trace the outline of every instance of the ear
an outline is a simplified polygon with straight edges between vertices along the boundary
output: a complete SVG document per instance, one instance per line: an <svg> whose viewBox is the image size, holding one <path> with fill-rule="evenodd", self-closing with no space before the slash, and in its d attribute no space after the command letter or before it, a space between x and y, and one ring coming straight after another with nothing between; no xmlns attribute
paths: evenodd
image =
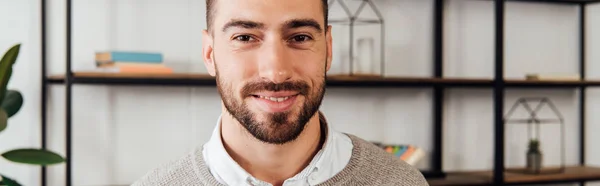
<svg viewBox="0 0 600 186"><path fill-rule="evenodd" d="M332 60L332 36L331 32L332 26L330 25L328 25L326 30L326 34L327 52L326 72L327 70L328 72L331 66Z"/></svg>
<svg viewBox="0 0 600 186"><path fill-rule="evenodd" d="M215 73L215 69L216 67L214 63L213 46L213 39L206 29L204 31L203 29L203 34L202 39L203 47L202 51L204 64L209 74L214 77L216 75Z"/></svg>

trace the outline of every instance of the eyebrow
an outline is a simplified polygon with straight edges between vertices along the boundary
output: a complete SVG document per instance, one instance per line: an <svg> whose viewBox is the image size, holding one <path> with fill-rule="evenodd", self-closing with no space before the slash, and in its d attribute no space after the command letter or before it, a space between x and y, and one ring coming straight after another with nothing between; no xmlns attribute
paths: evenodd
<svg viewBox="0 0 600 186"><path fill-rule="evenodd" d="M282 28L283 30L299 28L304 27L309 27L314 29L321 33L323 29L321 26L316 20L312 19L293 19L285 22ZM248 20L233 19L227 23L223 26L222 31L225 32L229 29L233 27L239 27L247 29L264 29L265 27L266 26L262 23L257 22Z"/></svg>
<svg viewBox="0 0 600 186"><path fill-rule="evenodd" d="M234 19L230 21L223 26L222 31L225 32L230 28L235 27L240 27L248 29L264 29L264 24L253 21L245 20Z"/></svg>
<svg viewBox="0 0 600 186"><path fill-rule="evenodd" d="M283 27L284 30L288 29L292 29L304 27L310 27L318 31L318 32L322 32L322 30L321 26L316 20L312 19L294 19L286 21Z"/></svg>

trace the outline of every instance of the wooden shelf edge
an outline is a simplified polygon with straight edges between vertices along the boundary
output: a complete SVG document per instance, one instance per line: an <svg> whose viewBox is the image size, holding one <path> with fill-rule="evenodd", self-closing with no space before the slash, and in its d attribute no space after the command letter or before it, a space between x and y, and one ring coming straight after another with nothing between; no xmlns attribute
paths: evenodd
<svg viewBox="0 0 600 186"><path fill-rule="evenodd" d="M77 78L132 78L155 79L214 79L213 77L207 74L199 73L174 73L170 74L148 73L116 73L94 72L73 72L73 76Z"/></svg>
<svg viewBox="0 0 600 186"><path fill-rule="evenodd" d="M483 84L488 83L491 85L492 80L485 79L439 78L417 77L402 77L400 76L384 77L373 75L327 75L328 82L337 83L386 83L390 84L397 83L412 83L416 84L421 83L428 84L439 83L437 84L450 83L460 84L462 83L466 84L473 83L479 83ZM125 73L88 72L74 72L72 77L85 79L86 78L111 79L160 79L164 80L175 79L193 79L214 80L214 77L207 74L197 73L184 73L162 74ZM51 75L47 79L57 81L64 81L66 75Z"/></svg>
<svg viewBox="0 0 600 186"><path fill-rule="evenodd" d="M334 86L350 86L354 85L365 86L401 86L405 85L412 86L432 86L436 85L447 86L468 86L493 87L495 82L491 79L479 78L441 78L419 77L397 76L388 76L384 77L376 75L370 75L358 74L356 75L327 75L328 83ZM162 74L125 73L88 72L74 72L73 77L77 79L94 79L101 81L105 79L109 80L122 79L136 79L153 80L170 81L185 80L189 81L194 80L213 81L216 79L208 74L198 73L184 73ZM559 87L596 86L600 86L600 80L578 81L559 81L537 80L511 79L507 79L503 82L508 86L525 87L554 86ZM66 75L52 75L47 78L52 82L64 82Z"/></svg>
<svg viewBox="0 0 600 186"><path fill-rule="evenodd" d="M522 173L517 173L509 171L510 169L505 170L505 182L508 184L522 184L524 185L529 184L552 183L563 183L585 181L589 181L600 180L600 167L586 166L566 166L564 172L558 173L540 174L538 175ZM427 180L431 186L469 185L488 185L492 184L493 172L489 170L483 171L446 172L446 178L432 178ZM552 170L556 168L548 168Z"/></svg>
<svg viewBox="0 0 600 186"><path fill-rule="evenodd" d="M587 82L584 80L536 80L518 79L505 79L505 83L510 84L522 83L527 84L541 84L546 83L565 84L577 84Z"/></svg>
<svg viewBox="0 0 600 186"><path fill-rule="evenodd" d="M491 79L475 78L442 78L422 77L400 76L389 76L367 75L362 75L328 75L328 80L343 81L388 81L392 82L396 81L401 82L437 82L442 83L446 82L465 83L471 83L475 82L480 83L491 83L492 81Z"/></svg>

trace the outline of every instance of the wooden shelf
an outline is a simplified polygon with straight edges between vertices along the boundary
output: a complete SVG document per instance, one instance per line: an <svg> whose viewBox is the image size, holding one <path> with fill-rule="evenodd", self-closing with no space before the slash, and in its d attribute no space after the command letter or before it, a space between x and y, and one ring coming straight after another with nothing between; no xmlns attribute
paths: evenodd
<svg viewBox="0 0 600 186"><path fill-rule="evenodd" d="M438 78L416 77L385 77L369 75L329 75L327 80L328 86L335 87L432 87L436 86L451 87L485 87L490 88L494 86L494 81L490 79L476 78ZM127 73L84 72L74 72L72 79L72 83L87 84L102 84L117 85L121 84L136 85L180 85L203 86L215 86L215 79L208 74L190 73L157 74ZM547 87L572 88L587 86L600 86L600 80L588 81L545 81L531 80L509 79L504 82L506 87L531 88ZM64 83L65 79L65 75L54 75L47 78L50 83Z"/></svg>
<svg viewBox="0 0 600 186"><path fill-rule="evenodd" d="M555 183L564 183L586 181L596 181L600 180L600 167L575 166L565 167L565 171L561 173L543 174L538 175L514 173L507 171L505 173L505 182L508 184L532 184ZM428 179L431 186L478 185L488 185L492 184L493 175L493 171L475 171L471 172L451 172L447 173L447 177L442 179Z"/></svg>
<svg viewBox="0 0 600 186"><path fill-rule="evenodd" d="M214 78L207 74L187 73L159 74L129 73L117 73L95 72L74 72L71 81L78 84L94 84L117 85L171 85L178 86L176 85L187 86L191 85L202 86L215 86L216 84ZM65 83L65 75L54 75L47 78L50 83Z"/></svg>
<svg viewBox="0 0 600 186"><path fill-rule="evenodd" d="M506 86L511 87L577 87L585 85L588 82L584 81L580 81L558 80L532 80L510 79L506 79L505 82Z"/></svg>
<svg viewBox="0 0 600 186"><path fill-rule="evenodd" d="M72 79L72 83L91 84L110 84L114 85L125 84L154 85L190 85L215 86L215 79L209 75L205 74L176 73L172 74L135 74L115 73L93 72L74 72ZM365 75L355 75L351 76L345 75L332 75L327 77L328 86L339 87L422 87L445 86L492 87L492 81L483 79L437 78L403 77L385 77ZM65 83L65 75L54 75L47 78L50 83Z"/></svg>
<svg viewBox="0 0 600 186"><path fill-rule="evenodd" d="M383 77L379 76L357 75L333 75L328 77L328 84L335 86L381 86L390 86L394 87L401 86L414 86L416 87L421 86L425 87L438 86L456 86L479 87L492 87L492 80L486 79L478 79L456 78L438 78L416 77Z"/></svg>
<svg viewBox="0 0 600 186"><path fill-rule="evenodd" d="M95 78L114 79L118 78L137 79L214 79L210 75L206 74L184 73L163 74L141 73L116 73L94 72L74 72L72 77L79 78ZM64 81L66 75L54 75L49 77L49 79L59 81Z"/></svg>
<svg viewBox="0 0 600 186"><path fill-rule="evenodd" d="M531 88L542 87L569 87L573 88L577 87L600 86L600 80L584 80L580 81L570 80L530 80L510 79L506 79L505 83L507 87L518 87L523 88L523 87L527 88L527 87Z"/></svg>

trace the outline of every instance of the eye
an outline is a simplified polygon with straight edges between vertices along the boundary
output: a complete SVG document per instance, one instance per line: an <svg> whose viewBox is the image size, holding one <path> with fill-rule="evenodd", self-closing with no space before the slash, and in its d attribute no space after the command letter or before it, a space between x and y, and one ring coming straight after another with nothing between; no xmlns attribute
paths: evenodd
<svg viewBox="0 0 600 186"><path fill-rule="evenodd" d="M297 35L291 38L291 42L304 42L308 41L312 39L310 36L304 35Z"/></svg>
<svg viewBox="0 0 600 186"><path fill-rule="evenodd" d="M234 36L234 40L240 41L243 42L250 42L254 40L255 39L248 35L240 35L235 37Z"/></svg>

